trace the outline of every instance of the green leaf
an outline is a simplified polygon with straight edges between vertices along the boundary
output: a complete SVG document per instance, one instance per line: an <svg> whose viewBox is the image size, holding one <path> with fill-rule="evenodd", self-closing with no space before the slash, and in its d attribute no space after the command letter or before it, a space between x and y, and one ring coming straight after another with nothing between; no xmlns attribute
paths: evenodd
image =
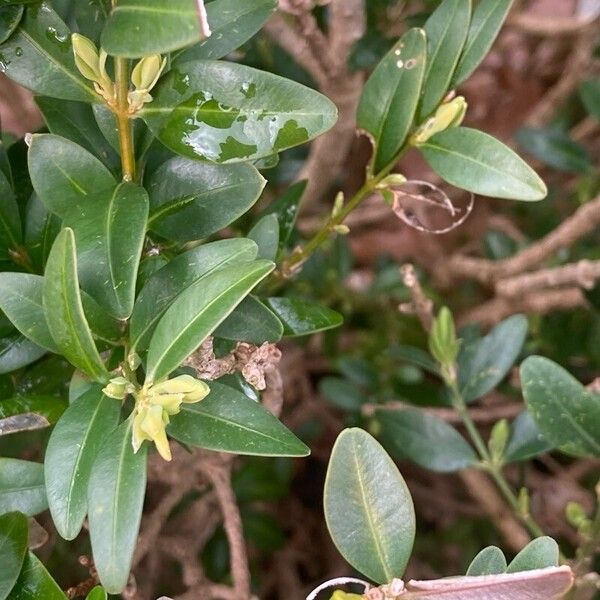
<svg viewBox="0 0 600 600"><path fill-rule="evenodd" d="M521 377L524 397L529 410L545 439L553 445L567 453L579 456L593 456L600 457L600 395L589 392L565 370L555 363L543 357L533 356L524 361L521 367Z"/></svg>
<svg viewBox="0 0 600 600"><path fill-rule="evenodd" d="M0 7L0 44L3 44L12 34L18 26L23 16L24 8L22 5L15 5L11 6Z"/></svg>
<svg viewBox="0 0 600 600"><path fill-rule="evenodd" d="M21 431L31 431L47 427L56 423L66 408L66 403L63 399L52 396L26 395L0 400L0 436Z"/></svg>
<svg viewBox="0 0 600 600"><path fill-rule="evenodd" d="M23 18L17 31L3 44L0 59L0 70L13 80L37 93L63 99L87 102L96 102L98 98L90 83L83 78L75 66L69 29L46 1L40 4L27 7Z"/></svg>
<svg viewBox="0 0 600 600"><path fill-rule="evenodd" d="M9 250L15 250L19 248L21 239L21 223L19 214L19 210L11 184L6 175L0 171L0 258L10 258Z"/></svg>
<svg viewBox="0 0 600 600"><path fill-rule="evenodd" d="M471 562L466 574L468 576L479 576L496 575L504 573L507 567L506 559L501 549L494 546L489 546L478 553L476 557Z"/></svg>
<svg viewBox="0 0 600 600"><path fill-rule="evenodd" d="M423 122L437 107L449 90L451 78L457 65L466 40L471 18L471 0L445 0L432 14L424 26L427 39L427 66L425 72L423 84L423 93L417 119L419 123Z"/></svg>
<svg viewBox="0 0 600 600"><path fill-rule="evenodd" d="M415 517L413 503L407 486L396 466L378 442L363 430L354 428L343 431L338 438L332 451L325 484L324 497L324 510L328 528L333 541L340 552L353 567L378 584L388 583L394 578L401 578L411 553L415 534Z"/></svg>
<svg viewBox="0 0 600 600"><path fill-rule="evenodd" d="M472 448L457 431L443 420L418 410L409 410L395 411L382 409L377 411L376 416L381 442L391 455L398 458L408 458L423 467L438 472L452 472L471 467L478 462L477 456Z"/></svg>
<svg viewBox="0 0 600 600"><path fill-rule="evenodd" d="M110 594L119 594L127 584L140 524L146 486L147 443L137 453L133 453L131 437L131 421L126 421L107 436L93 466L88 489L89 522L90 534L94 561L102 584Z"/></svg>
<svg viewBox="0 0 600 600"><path fill-rule="evenodd" d="M515 153L509 148L493 137L480 131L463 127L456 127L444 131L435 135L419 147L430 166L445 180L451 184L477 194L500 198L505 198L526 201L535 201L543 199L547 194L547 189L544 183L534 171Z"/></svg>
<svg viewBox="0 0 600 600"><path fill-rule="evenodd" d="M600 81L594 80L587 80L580 85L579 92L582 101L587 112L598 120L600 120Z"/></svg>
<svg viewBox="0 0 600 600"><path fill-rule="evenodd" d="M195 282L182 292L167 310L158 323L150 342L147 364L147 382L160 381L179 366L225 319L253 288L273 270L274 263L259 260L252 263L227 267Z"/></svg>
<svg viewBox="0 0 600 600"><path fill-rule="evenodd" d="M260 174L253 166L245 164L233 165L211 165L178 157L165 162L150 178L148 189L150 198L151 214L149 221L149 228L170 240L185 242L205 238L232 223L249 210L259 198L266 182Z"/></svg>
<svg viewBox="0 0 600 600"><path fill-rule="evenodd" d="M165 54L195 43L201 40L199 19L196 0L121 0L114 6L101 35L101 45L109 54L134 58L154 54Z"/></svg>
<svg viewBox="0 0 600 600"><path fill-rule="evenodd" d="M43 465L36 463L10 458L0 458L0 514L7 512L18 511L28 516L33 516L42 512L48 508L43 476Z"/></svg>
<svg viewBox="0 0 600 600"><path fill-rule="evenodd" d="M181 413L172 417L171 422L167 429L170 436L183 443L211 450L245 455L301 457L310 454L309 449L275 417L263 406L230 387L216 382L207 382L211 389L210 395L198 403L182 405Z"/></svg>
<svg viewBox="0 0 600 600"><path fill-rule="evenodd" d="M508 566L506 573L513 573L559 566L559 547L555 540L546 536L537 538L532 541L523 549L519 553Z"/></svg>
<svg viewBox="0 0 600 600"><path fill-rule="evenodd" d="M108 378L108 374L96 347L87 321L83 309L79 286L74 235L72 229L65 229L57 237L47 262L43 294L43 301L47 324L57 346L67 359L75 366L96 380L103 381Z"/></svg>
<svg viewBox="0 0 600 600"><path fill-rule="evenodd" d="M101 160L104 165L114 172L120 167L119 157L101 131L96 120L92 106L86 103L61 100L45 96L37 96L35 100L43 115L46 124L51 133L69 140L82 147ZM94 11L89 0L79 0L88 6L90 13Z"/></svg>
<svg viewBox="0 0 600 600"><path fill-rule="evenodd" d="M13 589L6 600L67 600L67 596L62 591L41 562L32 552L28 552L25 557L20 575Z"/></svg>
<svg viewBox="0 0 600 600"><path fill-rule="evenodd" d="M0 563L2 566L0 573L0 600L5 600L18 579L27 550L28 544L28 525L26 516L18 512L11 512L0 516Z"/></svg>
<svg viewBox="0 0 600 600"><path fill-rule="evenodd" d="M77 23L79 32L96 42L99 38L110 12L111 6L111 0L75 0L74 13L74 18Z"/></svg>
<svg viewBox="0 0 600 600"><path fill-rule="evenodd" d="M256 34L277 8L277 0L246 0L242 3L237 0L216 0L206 5L209 24L213 34L204 40L179 54L175 61L176 65L183 62L202 59L216 60L224 57L238 48Z"/></svg>
<svg viewBox="0 0 600 600"><path fill-rule="evenodd" d="M55 214L51 213L35 192L31 196L26 208L25 225L25 237L24 235L25 246L33 264L39 272L43 272L47 259L53 243L61 228L61 220Z"/></svg>
<svg viewBox="0 0 600 600"><path fill-rule="evenodd" d="M338 327L342 324L343 319L342 315L335 311L319 304L314 304L291 298L283 298L273 297L265 300L266 305L271 309L284 325L284 336L289 337L296 337L313 334L322 331Z"/></svg>
<svg viewBox="0 0 600 600"><path fill-rule="evenodd" d="M505 460L508 462L517 462L531 459L552 449L553 445L546 440L541 433L531 414L527 411L523 411L515 420L512 424L511 431L511 436L505 451Z"/></svg>
<svg viewBox="0 0 600 600"><path fill-rule="evenodd" d="M150 277L138 296L130 321L130 332L131 350L139 352L147 348L152 333L158 322L166 310L183 291L198 280L229 265L238 265L248 263L256 258L257 248L255 243L246 239L230 239L210 243L193 249L178 256Z"/></svg>
<svg viewBox="0 0 600 600"><path fill-rule="evenodd" d="M526 317L522 315L514 315L503 321L484 337L462 345L457 361L459 386L462 395L466 402L471 402L492 391L507 375L519 356L526 338L528 329L528 322Z"/></svg>
<svg viewBox="0 0 600 600"><path fill-rule="evenodd" d="M107 600L107 594L105 590L101 586L97 586L93 589L92 589L86 598L86 600Z"/></svg>
<svg viewBox="0 0 600 600"><path fill-rule="evenodd" d="M279 250L281 251L288 243L292 234L299 212L301 199L306 189L307 184L307 180L302 180L293 185L280 197L270 204L262 215L267 215L272 214L276 215L279 223Z"/></svg>
<svg viewBox="0 0 600 600"><path fill-rule="evenodd" d="M262 217L252 228L246 237L255 241L258 247L258 258L269 260L275 260L279 249L279 222L276 215L271 214Z"/></svg>
<svg viewBox="0 0 600 600"><path fill-rule="evenodd" d="M545 164L561 171L579 173L587 173L593 168L592 159L585 147L571 139L566 132L556 129L545 129L523 128L517 133L517 140L524 150Z"/></svg>
<svg viewBox="0 0 600 600"><path fill-rule="evenodd" d="M330 404L345 411L359 412L362 406L368 399L365 393L358 388L354 383L339 377L325 377L319 380L319 392Z"/></svg>
<svg viewBox="0 0 600 600"><path fill-rule="evenodd" d="M98 192L114 188L117 182L101 161L79 145L62 137L49 134L42 134L32 136L28 157L29 169L33 186L40 198L50 211L64 219L69 216L75 205L81 205L83 200L92 198Z"/></svg>
<svg viewBox="0 0 600 600"><path fill-rule="evenodd" d="M243 341L259 345L265 342L273 343L279 341L283 335L283 325L276 315L254 296L247 296L240 304L219 326L214 333L215 337L236 341Z"/></svg>
<svg viewBox="0 0 600 600"><path fill-rule="evenodd" d="M129 318L133 309L138 268L145 236L148 213L148 196L143 188L132 183L122 183L112 189L97 193L88 198L82 197L70 208L65 217L65 224L73 229L76 241L78 272L82 288L113 316L119 319Z"/></svg>
<svg viewBox="0 0 600 600"><path fill-rule="evenodd" d="M20 332L26 337L38 345L54 353L58 353L58 348L47 326L43 308L43 277L22 273L0 273L0 308Z"/></svg>
<svg viewBox="0 0 600 600"><path fill-rule="evenodd" d="M513 3L513 0L481 0L477 5L474 11L465 47L453 77L451 87L455 88L463 82L472 74L488 53L498 34L504 22Z"/></svg>
<svg viewBox="0 0 600 600"><path fill-rule="evenodd" d="M175 67L159 84L153 93L154 101L139 113L162 143L178 154L199 160L222 163L253 161L304 143L328 130L336 122L337 110L334 104L324 96L295 82L239 64L216 61L190 61Z"/></svg>
<svg viewBox="0 0 600 600"><path fill-rule="evenodd" d="M59 534L67 540L72 540L80 533L87 511L88 484L93 463L107 435L117 426L121 408L120 403L103 395L101 386L95 385L71 404L54 429L48 443L45 458L45 482L49 506L53 520Z"/></svg>
<svg viewBox="0 0 600 600"><path fill-rule="evenodd" d="M15 334L0 339L0 374L10 373L25 366L29 365L41 358L47 351L20 334Z"/></svg>
<svg viewBox="0 0 600 600"><path fill-rule="evenodd" d="M376 174L394 161L406 140L412 126L421 92L426 63L427 46L425 32L421 29L411 29L393 47L379 64L365 85L360 102L357 115L358 127L366 132L371 136L375 146L373 160L373 169Z"/></svg>

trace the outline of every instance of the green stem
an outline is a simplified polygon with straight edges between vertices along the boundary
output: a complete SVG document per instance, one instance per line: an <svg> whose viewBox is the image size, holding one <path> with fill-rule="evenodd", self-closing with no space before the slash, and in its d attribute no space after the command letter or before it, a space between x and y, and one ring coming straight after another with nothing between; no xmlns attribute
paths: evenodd
<svg viewBox="0 0 600 600"><path fill-rule="evenodd" d="M573 566L574 571L576 576L583 576L588 572L595 553L600 543L600 496L596 512L591 524L590 529L587 533L584 543L580 547L577 552L576 560Z"/></svg>
<svg viewBox="0 0 600 600"><path fill-rule="evenodd" d="M129 60L116 57L115 62L116 92L116 108L115 113L118 128L121 160L123 176L123 181L133 181L135 178L135 172L136 168L132 125L129 112L128 94L129 92Z"/></svg>

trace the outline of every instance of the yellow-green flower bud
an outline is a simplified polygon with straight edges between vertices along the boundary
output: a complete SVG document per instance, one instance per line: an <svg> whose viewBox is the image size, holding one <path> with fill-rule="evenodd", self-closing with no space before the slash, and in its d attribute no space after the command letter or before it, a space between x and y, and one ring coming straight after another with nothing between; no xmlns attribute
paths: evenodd
<svg viewBox="0 0 600 600"><path fill-rule="evenodd" d="M383 179L377 184L376 189L379 190L387 189L391 187L405 184L407 180L405 176L399 173L394 173L387 176Z"/></svg>
<svg viewBox="0 0 600 600"><path fill-rule="evenodd" d="M75 61L77 67L81 74L86 78L93 81L97 81L101 80L101 74L100 59L98 51L94 43L86 37L75 32L72 36L72 43Z"/></svg>
<svg viewBox="0 0 600 600"><path fill-rule="evenodd" d="M156 54L142 58L136 65L132 72L131 80L136 89L149 91L153 88L161 74L166 64L166 59L162 59L160 55Z"/></svg>
<svg viewBox="0 0 600 600"><path fill-rule="evenodd" d="M364 596L352 593L347 593L340 590L336 590L331 597L330 600L363 600Z"/></svg>
<svg viewBox="0 0 600 600"><path fill-rule="evenodd" d="M510 436L510 425L506 419L502 419L495 424L490 435L488 446L493 460L497 463L499 463L503 460L504 452Z"/></svg>
<svg viewBox="0 0 600 600"><path fill-rule="evenodd" d="M198 402L204 398L209 394L210 390L209 386L204 382L189 375L182 375L155 385L150 388L148 395L152 397L158 396L164 394L182 394L183 398L182 402L191 403Z"/></svg>
<svg viewBox="0 0 600 600"><path fill-rule="evenodd" d="M441 104L436 111L434 115L418 128L411 138L411 144L416 145L423 144L434 135L452 127L456 127L461 124L465 116L468 106L464 97L460 96L448 102Z"/></svg>
<svg viewBox="0 0 600 600"><path fill-rule="evenodd" d="M110 380L106 387L102 390L105 396L118 400L124 400L127 395L134 392L135 388L132 383L123 377L118 377Z"/></svg>
<svg viewBox="0 0 600 600"><path fill-rule="evenodd" d="M172 459L169 443L166 434L165 423L163 419L163 410L161 406L150 406L139 411L134 418L133 427L133 438L132 440L134 452L137 452L145 440L154 442L159 453L164 460L169 461Z"/></svg>
<svg viewBox="0 0 600 600"><path fill-rule="evenodd" d="M450 375L459 350L459 343L456 336L456 332L452 314L448 308L443 307L439 312L433 323L429 338L429 347L431 353L449 375Z"/></svg>

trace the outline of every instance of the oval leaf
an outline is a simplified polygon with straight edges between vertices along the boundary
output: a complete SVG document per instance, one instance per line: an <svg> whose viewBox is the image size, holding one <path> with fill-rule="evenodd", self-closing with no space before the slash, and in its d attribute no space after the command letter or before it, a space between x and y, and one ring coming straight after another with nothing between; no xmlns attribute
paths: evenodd
<svg viewBox="0 0 600 600"><path fill-rule="evenodd" d="M101 586L97 586L93 589L92 589L86 598L86 600L107 600L107 593Z"/></svg>
<svg viewBox="0 0 600 600"><path fill-rule="evenodd" d="M0 514L7 512L18 511L28 516L34 516L48 508L43 477L43 465L31 462L8 458L0 458Z"/></svg>
<svg viewBox="0 0 600 600"><path fill-rule="evenodd" d="M383 584L402 576L412 550L415 533L415 519L413 503L408 488L396 466L377 441L361 429L348 429L340 434L332 451L325 484L324 499L325 515L330 534L339 551L352 566L377 583Z"/></svg>
<svg viewBox="0 0 600 600"><path fill-rule="evenodd" d="M279 341L283 335L283 325L274 313L270 310L257 298L249 296L240 304L214 332L215 337L236 341L243 341L259 345L265 342L273 343Z"/></svg>
<svg viewBox="0 0 600 600"><path fill-rule="evenodd" d="M514 573L541 569L558 566L559 560L559 547L555 540L549 537L545 536L533 540L523 549L519 553L508 566L506 573Z"/></svg>
<svg viewBox="0 0 600 600"><path fill-rule="evenodd" d="M24 10L24 5L13 5L13 6L0 7L0 44L4 43L12 34L18 26L22 18Z"/></svg>
<svg viewBox="0 0 600 600"><path fill-rule="evenodd" d="M528 460L546 452L552 449L553 445L544 438L531 414L526 410L516 418L511 427L511 436L505 451L505 460L508 462L514 462Z"/></svg>
<svg viewBox="0 0 600 600"><path fill-rule="evenodd" d="M28 552L23 563L22 569L18 579L7 600L36 600L40 599L49 600L67 600L67 596L62 591L41 562L32 552Z"/></svg>
<svg viewBox="0 0 600 600"><path fill-rule="evenodd" d="M173 416L167 430L172 437L184 443L211 450L246 455L303 457L310 453L309 449L275 417L259 403L230 387L216 382L208 382L211 389L210 395L199 403L182 405L182 411L177 415Z"/></svg>
<svg viewBox="0 0 600 600"><path fill-rule="evenodd" d="M181 64L166 76L153 93L154 101L139 113L159 140L176 153L199 160L221 163L244 162L258 159L304 143L328 130L336 122L337 110L334 104L324 96L295 82L239 64L216 61L192 61Z"/></svg>
<svg viewBox="0 0 600 600"><path fill-rule="evenodd" d="M467 576L481 576L502 574L506 571L507 567L506 559L501 549L494 546L489 546L481 551L472 561L466 573Z"/></svg>
<svg viewBox="0 0 600 600"><path fill-rule="evenodd" d="M338 327L342 324L343 318L341 314L322 305L314 304L291 298L279 298L273 297L265 300L266 305L271 309L283 324L284 328L284 336L289 337L296 337L313 334L322 331Z"/></svg>
<svg viewBox="0 0 600 600"><path fill-rule="evenodd" d="M47 351L20 334L16 334L0 339L0 374L10 373L25 366L32 364L44 355Z"/></svg>
<svg viewBox="0 0 600 600"><path fill-rule="evenodd" d="M28 525L26 516L18 512L11 512L0 516L0 563L3 567L0 571L0 600L5 600L14 586L18 578L27 551L28 543Z"/></svg>

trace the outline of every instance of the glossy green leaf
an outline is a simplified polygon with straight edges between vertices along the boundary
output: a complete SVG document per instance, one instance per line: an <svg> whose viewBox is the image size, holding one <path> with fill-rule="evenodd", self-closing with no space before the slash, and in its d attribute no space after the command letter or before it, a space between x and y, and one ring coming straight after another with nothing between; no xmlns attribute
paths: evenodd
<svg viewBox="0 0 600 600"><path fill-rule="evenodd" d="M182 292L167 310L158 323L150 342L147 364L147 382L160 381L179 366L225 319L253 288L273 270L274 264L268 261L258 260L249 264L227 267L195 282Z"/></svg>
<svg viewBox="0 0 600 600"><path fill-rule="evenodd" d="M506 573L513 573L559 566L559 547L555 540L546 536L537 538L532 541L523 549L519 553L508 566Z"/></svg>
<svg viewBox="0 0 600 600"><path fill-rule="evenodd" d="M71 229L65 229L57 237L47 262L43 294L43 303L48 327L57 346L67 359L78 368L97 380L103 381L109 376L95 345L83 308L79 287L74 233Z"/></svg>
<svg viewBox="0 0 600 600"><path fill-rule="evenodd" d="M120 0L114 7L101 35L101 45L111 55L131 57L141 57L152 54L165 54L195 43L201 40L199 15L196 0Z"/></svg>
<svg viewBox="0 0 600 600"><path fill-rule="evenodd" d="M15 5L11 6L6 6L0 7L0 44L4 43L12 34L18 26L22 18L24 10L23 5Z"/></svg>
<svg viewBox="0 0 600 600"><path fill-rule="evenodd" d="M31 364L46 354L47 350L34 343L21 334L14 334L0 339L0 374L10 373L20 368Z"/></svg>
<svg viewBox="0 0 600 600"><path fill-rule="evenodd" d="M29 169L33 186L41 199L49 210L64 219L68 217L73 207L92 197L97 193L115 187L117 182L101 161L76 143L59 136L48 134L32 136L28 157Z"/></svg>
<svg viewBox="0 0 600 600"><path fill-rule="evenodd" d="M257 33L264 24L277 8L277 0L245 0L241 2L237 0L216 0L206 5L209 24L213 35L179 54L175 60L175 64L192 60L206 59L213 60L222 58L235 50Z"/></svg>
<svg viewBox="0 0 600 600"><path fill-rule="evenodd" d="M600 120L600 81L594 80L587 80L580 85L579 92L582 101L587 112L598 120Z"/></svg>
<svg viewBox="0 0 600 600"><path fill-rule="evenodd" d="M466 574L468 576L479 576L496 575L504 573L507 568L507 563L504 554L500 548L493 546L489 546L478 553L476 557L471 562Z"/></svg>
<svg viewBox="0 0 600 600"><path fill-rule="evenodd" d="M87 595L86 600L107 600L107 594L105 590L100 586L96 586L95 588L91 590L89 594Z"/></svg>
<svg viewBox="0 0 600 600"><path fill-rule="evenodd" d="M28 525L26 516L18 512L11 512L6 514L0 515L0 565L2 565L0 572L0 600L5 600L18 579L27 550L28 544Z"/></svg>
<svg viewBox="0 0 600 600"><path fill-rule="evenodd" d="M109 594L119 594L127 584L140 525L146 485L147 443L137 453L133 453L131 437L131 420L122 424L109 435L105 437L105 441L93 465L88 490L89 521L90 535L94 560L102 584Z"/></svg>
<svg viewBox="0 0 600 600"><path fill-rule="evenodd" d="M77 267L82 289L89 293L100 305L116 318L124 319L130 316L133 309L138 268L145 236L149 206L147 194L143 188L132 183L122 183L113 189L80 198L69 210L65 218L65 224L74 230L77 252Z"/></svg>
<svg viewBox="0 0 600 600"><path fill-rule="evenodd" d="M35 100L43 115L45 123L52 134L64 137L87 150L101 160L104 165L114 172L121 166L119 157L100 129L96 120L92 106L86 103L61 100L45 96L37 96ZM88 6L90 11L95 10L88 0L79 0Z"/></svg>
<svg viewBox="0 0 600 600"><path fill-rule="evenodd" d="M273 343L279 341L283 335L283 325L276 315L258 299L252 296L248 296L240 304L214 332L215 337L236 341L243 341L259 345L265 342Z"/></svg>
<svg viewBox="0 0 600 600"><path fill-rule="evenodd" d="M577 173L588 173L593 167L591 156L583 146L569 137L568 133L557 129L545 129L523 128L517 133L517 140L524 150L545 164L558 170Z"/></svg>
<svg viewBox="0 0 600 600"><path fill-rule="evenodd" d="M480 131L463 127L455 127L437 134L419 147L428 163L444 180L453 185L478 194L494 197L528 201L542 200L547 194L547 189L544 183L534 171L515 153L509 148L493 137Z"/></svg>
<svg viewBox="0 0 600 600"><path fill-rule="evenodd" d="M427 66L425 72L423 84L423 92L417 120L420 124L435 110L450 88L450 81L457 65L466 40L471 18L471 0L444 0L427 21L424 26L427 39Z"/></svg>
<svg viewBox="0 0 600 600"><path fill-rule="evenodd" d="M111 10L111 0L75 0L74 11L74 18L77 23L79 32L96 42L99 40L100 36Z"/></svg>
<svg viewBox="0 0 600 600"><path fill-rule="evenodd" d="M426 64L427 52L425 32L421 29L411 29L393 47L379 64L365 85L358 109L357 119L359 128L367 132L371 137L375 146L373 161L374 172L378 173L394 160L403 146L412 126L420 97Z"/></svg>
<svg viewBox="0 0 600 600"><path fill-rule="evenodd" d="M52 396L26 395L0 400L0 436L23 431L31 431L44 428L56 423L66 408L66 402L61 398Z"/></svg>
<svg viewBox="0 0 600 600"><path fill-rule="evenodd" d="M201 402L183 405L180 413L172 418L167 430L170 436L186 444L211 450L246 455L271 456L307 456L310 452L307 446L303 443L263 406L232 388L216 382L208 382L212 392Z"/></svg>
<svg viewBox="0 0 600 600"><path fill-rule="evenodd" d="M37 93L68 100L91 102L97 101L98 97L94 91L90 82L84 79L75 66L69 29L46 1L26 8L23 18L17 30L2 47L0 58L0 70L13 80Z"/></svg>
<svg viewBox="0 0 600 600"><path fill-rule="evenodd" d="M270 204L262 214L267 215L271 214L276 215L279 223L279 250L282 250L288 243L292 234L299 212L301 200L307 185L307 180L302 180L291 186L285 193Z"/></svg>
<svg viewBox="0 0 600 600"><path fill-rule="evenodd" d="M95 385L71 404L54 429L47 446L44 472L48 502L54 523L59 534L67 540L72 540L79 534L87 512L87 502L88 484L93 463L107 435L117 426L121 407L120 403L103 395L100 386Z"/></svg>
<svg viewBox="0 0 600 600"><path fill-rule="evenodd" d="M152 176L148 185L151 209L149 224L150 229L169 239L182 242L202 239L229 225L249 210L259 198L266 183L260 174L253 166L245 164L233 165L212 165L177 157L164 163Z"/></svg>
<svg viewBox="0 0 600 600"><path fill-rule="evenodd" d="M348 429L340 434L332 451L325 484L324 497L324 510L328 528L333 541L344 558L358 571L379 584L388 583L394 578L401 578L411 553L415 535L415 517L413 503L407 486L396 466L377 441L362 429Z"/></svg>
<svg viewBox="0 0 600 600"><path fill-rule="evenodd" d="M9 258L9 250L15 250L20 246L21 236L21 224L17 202L9 180L5 174L0 171L0 258Z"/></svg>
<svg viewBox="0 0 600 600"><path fill-rule="evenodd" d="M456 430L444 421L422 411L414 410L393 411L389 410L379 410L376 414L376 418L379 428L379 437L383 445L393 457L407 458L425 468L439 472L453 472L473 466L478 462L477 456L472 448Z"/></svg>
<svg viewBox="0 0 600 600"><path fill-rule="evenodd" d="M255 241L258 247L258 258L269 260L275 260L278 252L279 244L279 222L276 215L271 214L263 217L256 223L248 233L247 237Z"/></svg>
<svg viewBox="0 0 600 600"><path fill-rule="evenodd" d="M37 275L32 275L24 273L0 273L0 308L21 333L36 344L52 352L58 353L57 346L47 326L43 308L43 278Z"/></svg>
<svg viewBox="0 0 600 600"><path fill-rule="evenodd" d="M283 298L273 297L265 300L266 305L271 309L284 325L284 336L289 337L297 337L305 335L310 335L322 331L338 327L342 324L343 319L342 315L335 311L319 304L314 304L291 298Z"/></svg>
<svg viewBox="0 0 600 600"><path fill-rule="evenodd" d="M505 460L508 462L514 462L528 460L546 452L552 449L553 445L546 440L541 433L534 419L528 411L524 411L513 422L511 428L511 435L505 451Z"/></svg>
<svg viewBox="0 0 600 600"><path fill-rule="evenodd" d="M198 280L229 265L238 265L248 263L256 258L257 248L256 243L246 239L232 239L214 242L195 248L178 256L152 276L144 286L137 298L130 322L130 333L131 349L139 352L146 349L156 325L166 310L183 291Z"/></svg>
<svg viewBox="0 0 600 600"><path fill-rule="evenodd" d="M474 401L493 390L507 375L519 356L526 338L528 329L528 322L526 317L522 315L515 315L503 321L484 337L462 345L458 358L458 376L459 386L464 399L468 402Z"/></svg>
<svg viewBox="0 0 600 600"><path fill-rule="evenodd" d="M11 593L8 595L7 600L67 600L67 596L62 591L41 562L32 552L28 552L25 557L20 575Z"/></svg>
<svg viewBox="0 0 600 600"><path fill-rule="evenodd" d="M33 516L42 512L48 508L43 476L43 465L27 461L9 458L0 458L0 514L7 512L18 511L28 516Z"/></svg>
<svg viewBox="0 0 600 600"><path fill-rule="evenodd" d="M41 200L38 195L34 192L31 196L26 208L24 241L27 252L33 264L38 272L43 272L47 259L53 243L61 228L61 221L58 216L50 212L46 206Z"/></svg>
<svg viewBox="0 0 600 600"><path fill-rule="evenodd" d="M521 378L524 397L529 410L545 439L568 454L600 457L600 395L590 392L565 370L554 362L542 357L534 356L525 360L521 367Z"/></svg>
<svg viewBox="0 0 600 600"><path fill-rule="evenodd" d="M464 49L452 81L452 87L456 87L466 80L474 71L488 53L498 34L506 18L514 0L481 0L475 8Z"/></svg>
<svg viewBox="0 0 600 600"><path fill-rule="evenodd" d="M256 160L304 143L328 130L336 121L337 109L331 101L317 92L290 80L239 64L216 61L190 61L177 66L162 80L153 92L154 101L139 113L161 142L176 153L199 160L222 163L242 162Z"/></svg>

